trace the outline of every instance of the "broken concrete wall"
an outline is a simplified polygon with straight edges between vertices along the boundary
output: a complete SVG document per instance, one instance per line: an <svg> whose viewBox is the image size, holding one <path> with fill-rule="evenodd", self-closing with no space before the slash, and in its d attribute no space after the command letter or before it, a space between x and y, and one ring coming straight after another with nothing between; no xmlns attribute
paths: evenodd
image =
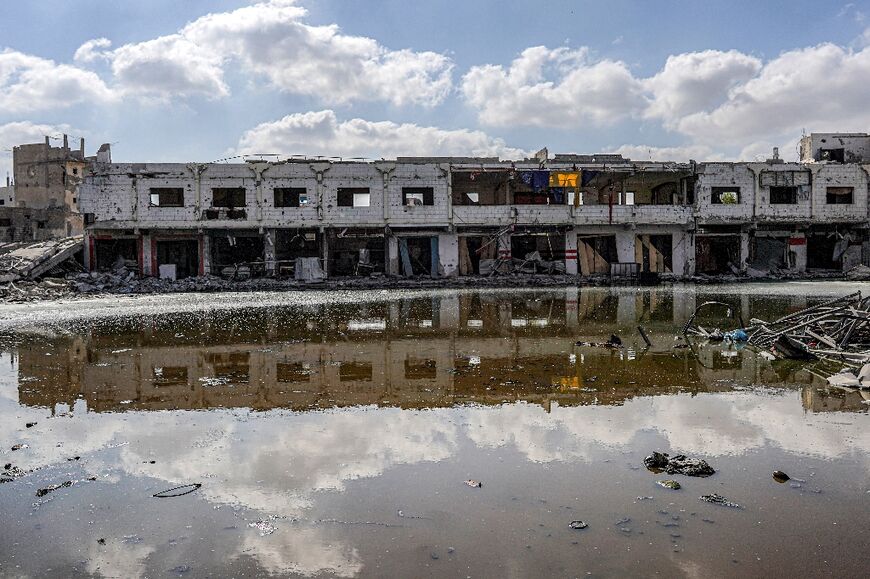
<svg viewBox="0 0 870 579"><path fill-rule="evenodd" d="M755 218L760 221L778 221L809 220L812 214L812 172L801 164L791 163L770 164L766 163L752 163L747 166L756 174Z"/></svg>
<svg viewBox="0 0 870 579"><path fill-rule="evenodd" d="M870 135L863 133L813 133L802 137L800 144L800 161L806 163L821 162L858 163L870 161Z"/></svg>
<svg viewBox="0 0 870 579"><path fill-rule="evenodd" d="M67 211L62 207L43 208L39 209L27 207L13 207L1 206L0 211L0 242L25 241L36 241L61 238L67 236Z"/></svg>
<svg viewBox="0 0 870 579"><path fill-rule="evenodd" d="M752 218L756 182L754 174L745 164L729 163L704 163L699 169L695 203L697 211L696 217L699 223L724 223L736 221L742 222ZM722 195L727 192L736 192L737 203L728 203L731 195Z"/></svg>
<svg viewBox="0 0 870 579"><path fill-rule="evenodd" d="M868 212L868 184L867 173L861 165L820 164L812 166L813 176L812 183L813 217L814 222L847 222L858 223L866 221Z"/></svg>

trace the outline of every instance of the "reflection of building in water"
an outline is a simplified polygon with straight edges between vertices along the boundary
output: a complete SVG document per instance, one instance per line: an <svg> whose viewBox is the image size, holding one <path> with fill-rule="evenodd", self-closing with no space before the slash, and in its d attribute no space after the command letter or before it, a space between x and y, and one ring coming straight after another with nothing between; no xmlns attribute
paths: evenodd
<svg viewBox="0 0 870 579"><path fill-rule="evenodd" d="M870 391L854 389L847 390L838 388L817 385L805 385L802 390L802 402L805 409L814 412L840 412L844 411L855 412L868 412L870 397Z"/></svg>
<svg viewBox="0 0 870 579"><path fill-rule="evenodd" d="M734 384L807 382L794 372L778 375L775 367L752 354L719 348L674 349L674 335L697 301L695 291L570 289L544 292L472 292L364 304L312 305L274 310L254 310L126 321L127 326L94 327L88 335L20 346L20 394L23 404L49 406L84 398L92 410L235 407L300 409L372 404L419 407L523 400L542 405L617 404L638 395L726 390ZM627 348L620 350L575 346L575 341L601 342L615 332L623 335ZM646 351L636 332L640 321L653 341L653 347Z"/></svg>

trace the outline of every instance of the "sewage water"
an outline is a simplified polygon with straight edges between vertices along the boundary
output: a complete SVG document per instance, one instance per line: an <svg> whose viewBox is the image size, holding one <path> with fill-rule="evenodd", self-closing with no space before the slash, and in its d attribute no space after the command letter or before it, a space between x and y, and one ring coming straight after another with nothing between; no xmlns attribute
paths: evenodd
<svg viewBox="0 0 870 579"><path fill-rule="evenodd" d="M154 296L0 307L0 462L7 482L0 484L0 577L276 576L379 577L865 576L870 564L870 424L866 394L829 389L820 375L832 369L768 360L745 348L728 344L685 343L675 338L695 307L710 299L733 303L730 320L714 308L699 319L702 326L729 329L752 317L768 319L869 286L845 283L782 283L702 287L463 291L323 292ZM704 458L718 471L708 479L656 474L644 468L643 457L656 450ZM613 333L623 338L622 350L576 345L576 341L603 342ZM699 497L714 492L741 506L735 509L699 501ZM679 481L680 491L655 484L666 477ZM647 349L636 329L640 323L653 343ZM186 495L156 499L163 490L200 484L168 493ZM782 484L772 478L777 469L792 477Z"/></svg>

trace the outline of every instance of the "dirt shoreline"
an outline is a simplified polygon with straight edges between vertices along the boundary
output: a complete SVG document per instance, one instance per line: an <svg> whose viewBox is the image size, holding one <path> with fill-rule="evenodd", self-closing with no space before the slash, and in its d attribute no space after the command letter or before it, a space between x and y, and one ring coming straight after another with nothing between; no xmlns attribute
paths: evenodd
<svg viewBox="0 0 870 579"><path fill-rule="evenodd" d="M613 279L608 276L538 275L518 274L489 277L473 276L449 278L408 278L383 276L366 278L335 278L318 282L304 282L291 279L262 278L239 281L232 281L210 276L171 281L154 278L139 279L102 274L84 282L80 279L46 278L39 282L21 281L0 285L0 303L24 303L66 299L85 299L115 295L153 295L157 294L332 290L425 289L564 287L578 286L597 287L638 285L636 281L625 279ZM676 283L692 283L700 285L716 285L742 282L763 283L787 281L865 281L837 272L770 277L754 277L730 275L662 278L656 285L667 286Z"/></svg>

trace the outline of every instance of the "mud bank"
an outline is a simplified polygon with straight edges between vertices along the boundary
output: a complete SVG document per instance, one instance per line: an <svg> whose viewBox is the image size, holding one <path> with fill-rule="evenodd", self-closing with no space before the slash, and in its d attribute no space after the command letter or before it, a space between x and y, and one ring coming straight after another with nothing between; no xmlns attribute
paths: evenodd
<svg viewBox="0 0 870 579"><path fill-rule="evenodd" d="M636 284L636 280L613 278L607 275L590 276L509 274L494 276L469 276L446 278L380 276L335 278L316 282L309 282L277 278L257 278L240 281L211 276L192 277L179 280L168 280L149 277L138 278L131 274L115 273L80 273L63 278L44 278L39 281L18 281L0 285L0 303L19 303L66 299L83 299L100 296L114 295L283 291L330 290L358 289L363 290L393 289L520 288L586 286L606 287ZM760 283L790 281L864 281L870 279L870 269L868 275L860 277L839 272L815 272L810 274L770 277L755 277L734 275L678 277L663 277L654 285L667 286L677 283L692 283L700 285L715 285L750 282Z"/></svg>

